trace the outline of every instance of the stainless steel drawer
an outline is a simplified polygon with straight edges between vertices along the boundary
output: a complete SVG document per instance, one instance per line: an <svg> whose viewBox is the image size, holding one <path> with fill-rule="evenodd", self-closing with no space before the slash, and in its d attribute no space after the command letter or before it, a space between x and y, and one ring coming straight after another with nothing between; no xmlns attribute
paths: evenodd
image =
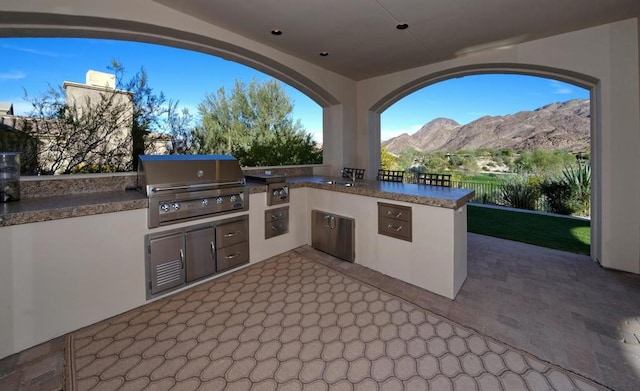
<svg viewBox="0 0 640 391"><path fill-rule="evenodd" d="M265 211L265 239L272 238L289 232L289 207L288 206L284 207L271 209Z"/></svg>
<svg viewBox="0 0 640 391"><path fill-rule="evenodd" d="M248 219L245 219L216 226L216 246L218 249L242 242L247 241L249 234Z"/></svg>
<svg viewBox="0 0 640 391"><path fill-rule="evenodd" d="M268 222L265 223L265 239L267 239L284 234L289 232L289 219L280 220Z"/></svg>
<svg viewBox="0 0 640 391"><path fill-rule="evenodd" d="M379 217L386 217L403 221L411 221L411 208L403 206L391 204L386 203L378 202L378 209Z"/></svg>
<svg viewBox="0 0 640 391"><path fill-rule="evenodd" d="M249 243L245 241L228 247L220 248L216 251L216 271L221 272L232 268L248 262L249 260Z"/></svg>
<svg viewBox="0 0 640 391"><path fill-rule="evenodd" d="M273 221L287 219L288 221L289 215L289 207L288 206L284 207L271 209L265 211L265 222L271 222Z"/></svg>
<svg viewBox="0 0 640 391"><path fill-rule="evenodd" d="M409 207L378 202L378 234L388 236L412 242L412 209Z"/></svg>

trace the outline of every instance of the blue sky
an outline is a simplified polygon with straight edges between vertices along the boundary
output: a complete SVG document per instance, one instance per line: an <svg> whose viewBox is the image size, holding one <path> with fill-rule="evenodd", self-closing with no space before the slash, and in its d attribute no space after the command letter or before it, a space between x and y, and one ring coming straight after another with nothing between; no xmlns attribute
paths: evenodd
<svg viewBox="0 0 640 391"><path fill-rule="evenodd" d="M167 97L180 102L180 106L188 108L193 115L197 114L197 105L207 93L212 93L222 86L229 91L236 79L248 82L255 78L259 81L270 80L269 76L246 66L201 53L155 45L130 42L88 39L0 38L0 46L5 60L0 63L0 101L12 102L17 115L27 114L31 107L23 101L24 89L32 96L37 96L52 86L60 85L64 81L83 82L88 69L105 72L112 59L120 61L131 75L144 66L155 92L164 92ZM383 140L405 132L412 133L434 118L447 117L464 124L486 115L503 115L537 108L549 103L589 97L588 91L572 85L552 80L520 75L478 75L448 80L429 86L406 97L382 113L381 123ZM294 104L294 119L300 119L305 129L321 141L322 125L322 110L315 102L295 89L283 83L284 88Z"/></svg>

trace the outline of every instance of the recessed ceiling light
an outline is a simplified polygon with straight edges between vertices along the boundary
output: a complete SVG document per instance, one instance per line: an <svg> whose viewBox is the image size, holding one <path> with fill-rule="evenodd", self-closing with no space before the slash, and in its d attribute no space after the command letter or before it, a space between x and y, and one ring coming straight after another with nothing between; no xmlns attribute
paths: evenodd
<svg viewBox="0 0 640 391"><path fill-rule="evenodd" d="M281 30L277 29L273 29L272 31L271 29L271 34L277 36L281 35L284 33Z"/></svg>
<svg viewBox="0 0 640 391"><path fill-rule="evenodd" d="M328 52L324 51L322 52L320 52L319 55L325 57L323 56L328 56L329 54Z"/></svg>
<svg viewBox="0 0 640 391"><path fill-rule="evenodd" d="M399 30L403 30L408 28L410 26L406 23L403 23L399 24L395 27Z"/></svg>

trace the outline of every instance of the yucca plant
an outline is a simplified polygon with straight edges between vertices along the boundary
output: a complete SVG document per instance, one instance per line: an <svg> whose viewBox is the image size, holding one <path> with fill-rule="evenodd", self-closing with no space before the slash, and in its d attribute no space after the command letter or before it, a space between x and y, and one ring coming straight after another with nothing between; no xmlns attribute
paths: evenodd
<svg viewBox="0 0 640 391"><path fill-rule="evenodd" d="M522 209L532 210L536 210L541 196L539 178L535 177L521 177L517 176L506 180L501 184L500 192L502 203L505 206Z"/></svg>
<svg viewBox="0 0 640 391"><path fill-rule="evenodd" d="M562 181L572 188L577 199L582 203L586 203L590 201L591 179L591 172L589 163L566 167L562 171Z"/></svg>
<svg viewBox="0 0 640 391"><path fill-rule="evenodd" d="M587 163L583 164L579 164L575 166L565 167L562 172L561 177L561 181L572 190L574 202L577 203L576 209L577 215L589 215L590 213L591 176L590 164Z"/></svg>

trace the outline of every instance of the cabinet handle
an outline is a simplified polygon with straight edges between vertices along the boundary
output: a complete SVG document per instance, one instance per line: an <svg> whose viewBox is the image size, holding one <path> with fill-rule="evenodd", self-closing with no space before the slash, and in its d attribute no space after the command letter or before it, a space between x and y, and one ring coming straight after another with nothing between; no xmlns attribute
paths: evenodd
<svg viewBox="0 0 640 391"><path fill-rule="evenodd" d="M271 214L271 216L272 220L276 220L282 218L283 216L283 214L281 213L279 214Z"/></svg>
<svg viewBox="0 0 640 391"><path fill-rule="evenodd" d="M327 214L327 215L324 216L325 226L325 228L331 228L331 220L332 216Z"/></svg>
<svg viewBox="0 0 640 391"><path fill-rule="evenodd" d="M181 268L184 269L184 251L185 250L181 249L179 251L179 256L181 264Z"/></svg>
<svg viewBox="0 0 640 391"><path fill-rule="evenodd" d="M397 226L397 227L390 224L386 227L389 229L392 229L396 231L397 232L398 232L404 227L402 226Z"/></svg>
<svg viewBox="0 0 640 391"><path fill-rule="evenodd" d="M225 259L232 259L237 257L241 255L240 253L237 253L232 255L226 256L225 255Z"/></svg>
<svg viewBox="0 0 640 391"><path fill-rule="evenodd" d="M276 226L272 225L271 227L273 231L278 231L283 230L284 227L282 225Z"/></svg>
<svg viewBox="0 0 640 391"><path fill-rule="evenodd" d="M402 212L398 212L394 217L396 218L400 218L402 216ZM387 215L391 215L393 214L391 210L388 210L387 213Z"/></svg>
<svg viewBox="0 0 640 391"><path fill-rule="evenodd" d="M239 235L242 232L240 231L234 231L236 232L232 232L224 234L224 237L231 237Z"/></svg>
<svg viewBox="0 0 640 391"><path fill-rule="evenodd" d="M212 240L210 244L211 254L213 255L215 252L215 245L213 241Z"/></svg>
<svg viewBox="0 0 640 391"><path fill-rule="evenodd" d="M336 228L336 220L335 216L331 216L331 227L329 228L334 229Z"/></svg>

